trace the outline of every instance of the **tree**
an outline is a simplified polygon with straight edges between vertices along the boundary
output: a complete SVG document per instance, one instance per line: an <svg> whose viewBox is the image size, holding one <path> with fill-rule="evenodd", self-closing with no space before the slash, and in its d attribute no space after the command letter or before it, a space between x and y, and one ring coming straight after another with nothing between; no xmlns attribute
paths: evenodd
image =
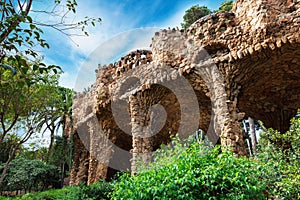
<svg viewBox="0 0 300 200"><path fill-rule="evenodd" d="M72 155L68 147L69 145L67 137L63 136L62 137L58 136L56 136L55 139L55 143L53 144L53 148L50 155L48 163L57 166L59 169L60 167L61 178L60 176L61 183L61 187L63 187L64 181L66 174L71 167L72 157Z"/></svg>
<svg viewBox="0 0 300 200"><path fill-rule="evenodd" d="M14 143L14 138L9 138L5 139L2 143L1 145L0 143L0 164L3 163L4 163L8 160L9 156L9 154L11 147Z"/></svg>
<svg viewBox="0 0 300 200"><path fill-rule="evenodd" d="M227 12L231 11L233 5L233 1L231 0L227 1L224 1L221 5L218 10L217 10L213 12L223 12L227 11Z"/></svg>
<svg viewBox="0 0 300 200"><path fill-rule="evenodd" d="M233 1L231 0L227 1L224 1L221 5L218 10L213 11L213 12L205 6L201 6L197 5L193 6L187 10L186 9L185 14L183 17L184 22L182 23L181 24L182 28L185 29L186 29L192 24L199 19L214 12L214 13L219 12L229 11L231 10L233 5Z"/></svg>
<svg viewBox="0 0 300 200"><path fill-rule="evenodd" d="M50 131L50 142L48 150L48 155L46 160L47 162L52 150L54 142L55 135L62 127L62 132L64 137L67 133L69 126L72 126L71 115L72 117L72 112L73 90L66 88L58 86L54 86L53 90L55 90L55 92L52 96L54 100L53 104L49 105L50 106L45 108L49 111L47 113L41 121L38 126L38 127L42 128L45 127L43 131L44 134L47 130Z"/></svg>
<svg viewBox="0 0 300 200"><path fill-rule="evenodd" d="M46 159L46 161L57 166L61 168L61 183L63 187L63 183L67 168L71 168L72 158L71 160L72 152L72 140L69 134L72 133L73 124L72 121L72 107L74 91L70 89L58 86L56 89L56 102L47 108L49 112L40 123L39 127L47 126L44 131L49 130L50 132L50 142ZM62 137L56 137L56 140L54 144L55 133L62 128Z"/></svg>
<svg viewBox="0 0 300 200"><path fill-rule="evenodd" d="M50 48L49 44L42 37L43 32L42 27L50 27L68 36L77 35L88 35L85 29L88 25L95 26L95 22L100 22L101 18L91 18L87 17L80 21L75 21L68 22L68 15L72 13L76 13L76 8L77 4L76 0L54 0L53 7L48 10L37 10L33 9L33 4L36 3L32 0L17 0L13 1L9 0L0 0L0 11L1 15L0 28L2 33L0 35L0 58L1 64L6 56L19 54L21 51L24 55L36 58L38 54L33 48L38 45L44 48ZM40 17L49 18L57 19L52 22L44 22ZM78 30L76 33L72 34L69 30Z"/></svg>
<svg viewBox="0 0 300 200"><path fill-rule="evenodd" d="M19 152L19 157L26 158L24 159L31 160L37 160L44 161L45 163L48 151L48 148L46 147L39 147L38 149L24 148L22 148ZM32 146L31 144L30 146Z"/></svg>
<svg viewBox="0 0 300 200"><path fill-rule="evenodd" d="M295 117L291 119L291 124L290 128L287 132L283 133L278 131L271 128L267 129L263 127L263 131L260 136L258 147L258 159L269 164L273 169L271 172L269 179L270 179L268 187L269 189L268 193L270 197L278 199L299 199L300 184L300 125L299 112Z"/></svg>
<svg viewBox="0 0 300 200"><path fill-rule="evenodd" d="M38 125L41 119L48 114L48 110L46 108L53 104L56 101L52 97L55 91L53 86L58 84L58 75L54 74L41 73L40 70L34 63L30 65L18 66L20 62L16 63L14 59L5 61L11 66L18 65L14 68L22 69L16 72L16 74L12 73L9 69L0 68L0 125L1 123L0 132L0 144L2 144L4 140L11 140L11 138L15 138L10 148L8 159L2 172L0 179L0 186L2 183L10 163L14 157L16 152L34 133L38 131ZM24 60L20 56L19 60Z"/></svg>
<svg viewBox="0 0 300 200"><path fill-rule="evenodd" d="M53 0L53 8L49 7L49 10L34 10L32 5L36 2L32 0L17 0L13 1L9 0L0 0L0 31L1 29L0 38L0 68L9 69L15 74L20 68L15 68L5 63L5 60L12 60L20 66L29 65L28 61L32 60L37 61L39 56L37 47L46 48L50 48L50 46L45 39L41 38L44 32L42 28L49 27L54 29L69 37L73 35L88 35L86 28L89 25L95 26L95 22L100 22L101 18L92 18L86 17L80 21L74 21L68 22L67 18L70 13L76 13L76 8L77 4L76 0ZM47 66L40 59L36 66L42 74L45 71L57 73L61 68L53 65ZM40 18L41 16L45 18L57 19L52 22L45 22ZM70 30L77 31L71 34ZM21 60L20 57L26 58Z"/></svg>
<svg viewBox="0 0 300 200"><path fill-rule="evenodd" d="M182 23L181 24L181 25L183 29L187 29L189 26L202 17L203 17L212 13L211 9L210 11L206 6L201 6L197 5L193 6L185 11L185 15L183 17L184 22Z"/></svg>
<svg viewBox="0 0 300 200"><path fill-rule="evenodd" d="M52 89L49 91L52 86L57 79L53 77L60 72L61 68L57 66L44 64L41 59L38 59L37 47L46 48L50 47L46 40L42 38L43 31L42 27L49 27L54 29L69 37L73 35L88 35L85 29L88 25L95 26L95 22L100 22L101 18L93 18L85 17L82 21L68 22L66 17L71 13L76 13L76 8L77 4L76 0L54 0L53 7L48 10L34 10L33 4L36 3L32 0L0 0L0 11L1 15L0 24L0 127L0 145L8 138L14 136L19 136L20 132L23 133L10 148L9 155L0 178L0 186L2 183L10 163L19 147L29 139L34 132L38 131L38 122L46 116L50 112L47 110L54 101L51 97L53 93ZM35 13L57 19L57 21L44 23ZM76 34L71 34L70 30L77 30Z"/></svg>

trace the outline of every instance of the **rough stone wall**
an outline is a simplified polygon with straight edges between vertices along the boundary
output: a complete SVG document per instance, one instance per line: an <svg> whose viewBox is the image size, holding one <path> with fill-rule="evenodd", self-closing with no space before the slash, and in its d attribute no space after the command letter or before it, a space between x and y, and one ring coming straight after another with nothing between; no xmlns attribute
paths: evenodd
<svg viewBox="0 0 300 200"><path fill-rule="evenodd" d="M88 178L89 161L89 146L85 146L84 143L90 139L90 135L89 135L87 123L89 116L93 109L93 92L87 92L80 94L75 94L73 104L73 117L72 115L74 126L74 130L75 130L73 139L74 143L74 153L72 162L73 164L70 174L70 185L77 185L81 182L87 182ZM78 133L78 132L80 132L80 137Z"/></svg>
<svg viewBox="0 0 300 200"><path fill-rule="evenodd" d="M267 0L236 0L232 12L217 13L201 18L186 31L174 29L162 30L154 35L152 42L152 52L141 50L135 51L124 57L117 63L106 66L100 66L96 72L97 80L91 91L85 94L79 94L74 101L74 116L77 132L85 131L83 141L87 140L89 153L84 149L79 141L75 142L78 146L75 150L74 163L71 180L75 185L80 180L92 183L100 179L108 178L113 172L110 167L116 155L114 145L132 153L131 160L131 169L134 173L136 166L136 160L140 159L146 162L151 161L151 152L159 147L160 143L168 143L170 134L185 131L189 134L199 128L203 129L215 141L220 137L222 147L230 146L237 155L246 155L241 128L239 121L248 116L262 120L267 127L272 127L281 131L286 131L289 126L289 120L296 112L300 105L300 35L300 2L296 0L279 0L275 1ZM192 105L191 99L187 98L179 99L185 94L185 90L175 92L168 88L174 88L181 78L188 80L195 94L200 111L190 110L186 108L188 112L182 112L182 105ZM156 112L166 115L164 125L159 123L163 118L152 118ZM192 124L199 123L197 127L180 126L184 118ZM123 111L121 115L113 115L113 105L117 105L117 110ZM98 135L101 131L112 143L107 143ZM161 107L155 104L160 104L166 112L161 111ZM122 165L121 161L116 164Z"/></svg>

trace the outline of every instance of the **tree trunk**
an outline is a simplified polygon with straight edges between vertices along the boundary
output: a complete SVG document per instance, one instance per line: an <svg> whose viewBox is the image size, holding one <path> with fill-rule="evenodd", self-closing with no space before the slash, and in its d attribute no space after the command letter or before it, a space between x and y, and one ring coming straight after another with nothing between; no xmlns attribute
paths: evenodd
<svg viewBox="0 0 300 200"><path fill-rule="evenodd" d="M21 18L17 18L14 22L10 24L10 25L6 30L2 30L0 36L0 43L2 43L8 36L21 22ZM25 10L20 10L23 11L25 13L24 16L27 16L31 8L33 0L29 0L27 3ZM17 12L14 8L13 11L15 15ZM18 0L19 5L21 2ZM12 4L9 5L13 6ZM2 14L3 16L3 13Z"/></svg>
<svg viewBox="0 0 300 200"><path fill-rule="evenodd" d="M4 179L9 168L9 165L10 163L13 159L16 151L16 147L14 146L12 146L10 150L9 156L8 160L7 160L4 168L0 178L0 186L2 186Z"/></svg>
<svg viewBox="0 0 300 200"><path fill-rule="evenodd" d="M248 119L249 123L251 138L251 140L253 152L254 157L256 157L257 149L257 142L255 130L254 120L250 117Z"/></svg>
<svg viewBox="0 0 300 200"><path fill-rule="evenodd" d="M63 162L61 166L61 187L62 189L64 185L65 171L65 162Z"/></svg>
<svg viewBox="0 0 300 200"><path fill-rule="evenodd" d="M49 162L49 160L52 150L54 142L55 129L52 129L51 132L50 138L50 142L48 150L47 159L46 157L46 162Z"/></svg>

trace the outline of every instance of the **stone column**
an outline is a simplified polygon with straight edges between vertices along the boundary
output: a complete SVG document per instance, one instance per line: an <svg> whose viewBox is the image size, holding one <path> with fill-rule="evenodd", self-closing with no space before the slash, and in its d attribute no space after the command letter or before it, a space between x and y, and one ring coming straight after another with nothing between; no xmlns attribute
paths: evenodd
<svg viewBox="0 0 300 200"><path fill-rule="evenodd" d="M238 156L243 156L247 155L246 148L244 144L244 140L241 126L239 121L243 119L245 113L238 112L237 105L238 98L236 97L232 100L230 100L232 95L227 95L225 89L221 84L216 81L213 81L210 86L210 90L212 105L213 112L215 116L212 118L215 130L214 130L216 134L220 136L221 140L221 144L223 149L229 148Z"/></svg>
<svg viewBox="0 0 300 200"><path fill-rule="evenodd" d="M94 183L100 180L104 180L107 178L108 166L109 168L109 163L113 155L113 143L111 143L115 141L109 141L109 137L111 130L107 129L99 128L105 124L110 124L109 120L103 120L102 125L98 120L98 119L94 117L90 120L92 121L87 122L88 129L90 136L90 146L89 153L90 151L89 164L88 179L87 184L89 185Z"/></svg>
<svg viewBox="0 0 300 200"><path fill-rule="evenodd" d="M246 155L246 151L244 143L243 138L242 130L240 125L239 120L243 119L244 113L238 113L237 104L238 99L237 98L240 89L238 85L234 83L230 80L226 80L226 75L224 75L220 69L225 68L222 63L218 63L219 67L218 67L205 49L197 47L193 43L189 42L188 50L189 54L188 56L191 62L191 66L195 68L194 73L199 75L199 79L200 78L205 81L208 88L212 106L211 121L209 129L207 135L210 140L213 144L216 144L219 137L221 137L221 145L226 148L230 147L236 155Z"/></svg>
<svg viewBox="0 0 300 200"><path fill-rule="evenodd" d="M239 120L242 120L244 116L244 113L238 113L236 107L237 99L236 97L234 101L227 101L228 111L226 114L224 121L224 124L222 128L221 135L221 142L222 148L228 148L228 147L238 156L245 156L247 155L246 148L244 143L244 139L241 126Z"/></svg>
<svg viewBox="0 0 300 200"><path fill-rule="evenodd" d="M137 93L137 95L131 95L129 99L131 120L133 146L132 153L131 168L132 174L136 173L137 167L138 162L141 161L146 164L150 162L152 158L152 153L153 149L152 142L150 124L150 106L143 102L141 98L139 98Z"/></svg>
<svg viewBox="0 0 300 200"><path fill-rule="evenodd" d="M76 131L73 138L74 142L74 144L75 150L74 148L74 153L72 161L73 165L71 170L70 173L70 185L77 185L81 182L85 182L87 181L88 171L89 159L88 161L89 155L89 153L83 144Z"/></svg>

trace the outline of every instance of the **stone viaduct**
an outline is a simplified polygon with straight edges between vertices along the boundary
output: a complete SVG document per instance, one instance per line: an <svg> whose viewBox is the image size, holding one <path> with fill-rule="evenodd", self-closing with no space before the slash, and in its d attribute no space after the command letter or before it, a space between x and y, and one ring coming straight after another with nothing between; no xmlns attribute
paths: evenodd
<svg viewBox="0 0 300 200"><path fill-rule="evenodd" d="M197 21L186 31L176 29L162 30L153 36L151 47L151 51L137 50L123 57L118 62L105 66L99 66L96 72L96 81L89 92L76 94L73 105L73 120L75 124L74 140L75 148L70 184L78 184L81 180L89 184L101 179L110 179L116 171L124 169L130 165L133 172L138 158L148 163L151 159L151 152L159 148L160 144L169 142L170 135L179 132L183 134L190 134L200 128L210 135L215 142L219 142L224 146L231 146L237 155L246 155L240 121L245 117L251 117L263 121L266 127L272 127L283 132L289 128L289 120L295 115L300 104L300 0L237 0L231 12L216 13L202 18ZM187 80L195 96L188 97L187 93L192 93L187 88L176 85L182 79ZM121 148L124 152L117 155ZM196 108L194 103L196 98Z"/></svg>

